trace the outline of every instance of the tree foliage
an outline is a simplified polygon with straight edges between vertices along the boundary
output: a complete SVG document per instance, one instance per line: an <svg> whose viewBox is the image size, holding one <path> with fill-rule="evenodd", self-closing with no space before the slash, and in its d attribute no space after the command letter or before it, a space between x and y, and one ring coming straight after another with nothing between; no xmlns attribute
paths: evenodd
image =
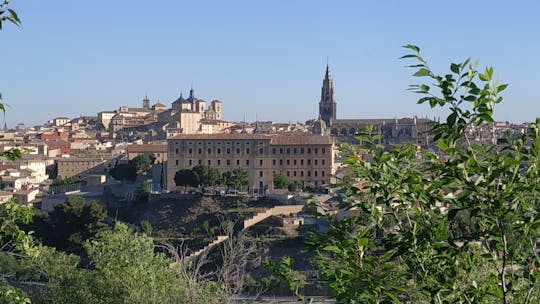
<svg viewBox="0 0 540 304"><path fill-rule="evenodd" d="M249 182L248 172L246 169L238 167L232 170L234 171L228 171L223 173L221 179L221 184L229 188L238 189L244 189L248 186Z"/></svg>
<svg viewBox="0 0 540 304"><path fill-rule="evenodd" d="M219 169L204 165L196 165L192 170L196 175L197 176L198 184L204 187L213 186L219 183L221 175Z"/></svg>
<svg viewBox="0 0 540 304"><path fill-rule="evenodd" d="M175 174L174 179L176 186L188 186L195 187L199 185L197 176L193 170L189 169L184 169L177 171Z"/></svg>
<svg viewBox="0 0 540 304"><path fill-rule="evenodd" d="M285 174L278 172L273 175L273 178L274 188L279 189L288 189L290 183L289 179Z"/></svg>
<svg viewBox="0 0 540 304"><path fill-rule="evenodd" d="M47 215L41 215L35 219L34 224L29 227L34 230L36 235L45 245L55 247L56 249L80 255L84 252L83 247L84 242L89 239L94 239L97 233L108 228L106 223L107 213L103 207L94 201L86 204L84 199L80 197L70 197L62 204L57 205L51 213Z"/></svg>
<svg viewBox="0 0 540 304"><path fill-rule="evenodd" d="M153 153L147 152L144 153L139 155L133 158L130 162L136 168L137 172L141 172L150 170L156 159L156 158Z"/></svg>
<svg viewBox="0 0 540 304"><path fill-rule="evenodd" d="M377 144L380 138L372 127L359 136L360 146L344 145L342 149L348 171L337 185L345 195L341 199L341 208L350 215L343 220L337 220L327 214L332 229L323 235L311 235L307 249L315 254L315 263L322 281L329 285L338 301L346 303L396 303L400 302L459 303L537 303L540 299L539 247L540 237L540 215L538 211L540 198L540 119L532 124L529 133L523 136L514 135L498 145L483 145L471 143L466 132L468 126L493 122L493 109L503 99L498 94L507 87L493 80L493 69L489 67L481 71L468 59L461 63L450 65L450 74L439 75L432 71L416 46L408 45L412 53L402 57L415 60L415 77L426 77L430 83L410 86L413 91L421 95L419 103L428 103L431 108L442 107L449 111L449 116L441 124L434 124L433 131L438 149L437 153L411 145L398 145L389 151ZM474 223L474 229L457 229L465 217L468 223Z"/></svg>
<svg viewBox="0 0 540 304"><path fill-rule="evenodd" d="M145 180L139 184L135 190L135 198L136 202L143 203L147 203L148 201L148 197L150 192L150 188L148 182Z"/></svg>
<svg viewBox="0 0 540 304"><path fill-rule="evenodd" d="M113 178L120 181L129 181L134 182L137 178L137 170L135 166L129 163L127 164L118 164L110 170L110 173Z"/></svg>

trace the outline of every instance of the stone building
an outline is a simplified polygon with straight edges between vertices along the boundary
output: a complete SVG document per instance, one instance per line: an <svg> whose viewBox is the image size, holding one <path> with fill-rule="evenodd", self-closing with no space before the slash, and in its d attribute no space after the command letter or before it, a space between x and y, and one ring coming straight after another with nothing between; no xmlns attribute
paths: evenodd
<svg viewBox="0 0 540 304"><path fill-rule="evenodd" d="M337 105L334 88L334 84L330 74L329 66L327 65L322 87L319 105L319 118L314 125L313 132L316 134L323 134L327 132L334 136L340 141L355 142L354 135L360 132L365 128L374 125L376 132L383 135L382 143L392 145L392 144L411 143L426 146L432 144L430 130L433 121L426 118L419 118L415 117L411 118L375 119L337 119Z"/></svg>
<svg viewBox="0 0 540 304"><path fill-rule="evenodd" d="M94 158L85 158L69 157L64 158L59 158L56 160L57 170L57 178L62 179L70 177L77 177L81 174L106 162L106 160L102 158L98 157Z"/></svg>
<svg viewBox="0 0 540 304"><path fill-rule="evenodd" d="M328 136L288 134L183 134L168 139L167 186L169 190L175 189L174 176L176 172L182 169L190 169L197 165L207 165L218 169L222 172L231 171L235 168L240 167L246 169L249 174L249 188L254 189L273 189L273 175L278 172L287 175L290 181L298 181L304 185L311 184L315 186L329 185L331 177L334 173L334 140Z"/></svg>
<svg viewBox="0 0 540 304"><path fill-rule="evenodd" d="M219 128L222 117L222 102L218 100L213 100L208 107L205 100L196 98L192 87L188 99L185 99L181 93L179 98L172 102L172 109L163 111L157 115L157 121L168 123L168 128L173 129L172 133L188 134L203 133L215 133L220 131L222 129Z"/></svg>
<svg viewBox="0 0 540 304"><path fill-rule="evenodd" d="M152 143L148 144L127 145L127 152L128 160L131 160L139 155L147 152L153 154L156 158L155 163L162 163L167 161L167 143Z"/></svg>

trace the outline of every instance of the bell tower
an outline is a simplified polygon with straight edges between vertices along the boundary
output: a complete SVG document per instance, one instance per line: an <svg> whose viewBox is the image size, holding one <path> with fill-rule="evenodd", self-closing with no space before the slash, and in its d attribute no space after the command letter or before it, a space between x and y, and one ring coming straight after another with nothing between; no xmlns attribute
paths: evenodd
<svg viewBox="0 0 540 304"><path fill-rule="evenodd" d="M336 119L336 103L334 93L334 85L330 75L329 66L327 63L325 77L323 81L321 92L321 98L319 104L319 115L321 119L325 122L327 127L330 127Z"/></svg>

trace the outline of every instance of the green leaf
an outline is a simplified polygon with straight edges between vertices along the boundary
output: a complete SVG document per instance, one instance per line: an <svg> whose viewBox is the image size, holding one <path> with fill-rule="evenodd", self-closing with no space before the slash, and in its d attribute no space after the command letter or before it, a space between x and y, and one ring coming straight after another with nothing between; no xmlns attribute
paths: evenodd
<svg viewBox="0 0 540 304"><path fill-rule="evenodd" d="M414 45L408 44L401 47L405 48L410 49L416 52L417 53L418 53L420 52L420 48Z"/></svg>
<svg viewBox="0 0 540 304"><path fill-rule="evenodd" d="M459 74L459 72L460 66L456 64L452 63L451 62L450 68L453 73Z"/></svg>
<svg viewBox="0 0 540 304"><path fill-rule="evenodd" d="M422 68L417 71L417 72L413 74L413 76L420 77L427 76L431 75L431 73L428 69L424 68Z"/></svg>
<svg viewBox="0 0 540 304"><path fill-rule="evenodd" d="M341 253L340 247L339 249L337 246L328 245L323 248L324 251L332 252L337 254Z"/></svg>
<svg viewBox="0 0 540 304"><path fill-rule="evenodd" d="M359 240L358 238L357 244L358 242L358 246L362 247L367 245L369 242L368 238L360 238Z"/></svg>
<svg viewBox="0 0 540 304"><path fill-rule="evenodd" d="M409 55L405 55L398 58L400 59L411 58L418 58L418 55L411 54L407 54Z"/></svg>

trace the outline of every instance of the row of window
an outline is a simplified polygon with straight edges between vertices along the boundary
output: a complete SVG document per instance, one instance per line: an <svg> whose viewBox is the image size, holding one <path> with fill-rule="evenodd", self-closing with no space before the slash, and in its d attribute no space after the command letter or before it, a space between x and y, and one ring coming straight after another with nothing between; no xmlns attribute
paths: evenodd
<svg viewBox="0 0 540 304"><path fill-rule="evenodd" d="M304 171L286 171L286 176L289 177L304 177ZM311 176L312 171L306 171L306 175L307 177L311 177L312 175ZM318 177L318 173L319 171L313 171L313 173L314 177ZM325 171L320 171L320 174L321 177L325 177ZM259 174L260 177L264 176L263 175L263 171L260 171ZM276 171L273 171L273 174L276 174Z"/></svg>
<svg viewBox="0 0 540 304"><path fill-rule="evenodd" d="M308 154L312 154L312 148L272 148L272 154L292 154L304 154L305 151ZM241 149L239 148L234 149L230 148L224 148L222 151L221 147L216 149L216 154L220 155L223 151L225 154L231 154L233 150L237 154L241 154ZM203 154L203 148L196 148L197 154ZM189 155L193 155L195 150L189 147L188 152ZM213 149L209 148L207 150L207 155L211 155L213 153ZM319 154L319 149L314 147L313 150L314 154ZM325 155L326 149L321 147L320 153ZM259 148L258 150L259 154L263 154L265 149ZM250 148L246 148L245 154L250 154ZM179 148L175 148L175 154L178 155L179 153Z"/></svg>
<svg viewBox="0 0 540 304"><path fill-rule="evenodd" d="M218 166L222 165L220 158L213 163L210 159L206 161L206 165L211 166L214 164ZM299 160L293 159L292 163L295 167L299 162L302 167L305 164L303 159ZM291 160L287 159L285 163L281 158L279 161L279 165L283 167L284 163L288 166L291 165L291 161ZM194 164L192 159L188 160L189 166L193 166ZM259 166L263 166L264 161L261 158L259 161ZM226 160L225 165L230 166L231 164L231 160ZM272 162L273 166L277 166L277 160L273 159ZM319 162L318 159L314 159L314 165L318 166ZM236 165L239 166L241 165L241 162L238 158L236 161ZM248 166L250 165L250 161L248 158L245 162L245 165ZM311 165L311 159L307 159L306 162L308 166ZM321 159L321 165L325 165L325 159ZM197 165L202 165L203 161L199 159ZM175 165L179 166L179 161L178 158L175 162Z"/></svg>
<svg viewBox="0 0 540 304"><path fill-rule="evenodd" d="M293 159L292 161L292 165L296 166L299 163L302 167L304 164L304 159L300 159L300 160ZM272 161L273 166L276 166L278 162L276 161L278 160L274 159ZM279 160L279 164L280 166L284 165L284 160L282 159ZM291 161L292 160L287 159L285 163L287 164L285 165L291 165ZM306 161L308 166L311 165L311 159L307 159ZM318 159L314 159L314 165L318 165L319 163ZM321 165L325 165L325 159L321 159Z"/></svg>
<svg viewBox="0 0 540 304"><path fill-rule="evenodd" d="M222 144L226 145L230 145L233 143L229 141ZM223 143L218 141L219 142L207 142L210 143L217 143L215 144L220 145ZM191 142L187 142L187 145L192 145L195 143ZM250 141L248 141L244 143L247 145L250 145ZM204 143L202 142L198 142L198 145L202 145ZM236 145L241 145L241 143L240 142L236 142ZM264 142L260 142L257 144L262 145L264 144ZM179 142L175 142L175 143L177 146Z"/></svg>
<svg viewBox="0 0 540 304"><path fill-rule="evenodd" d="M282 154L291 154L292 151L292 154L303 154L307 151L307 154L312 154L312 149L310 148L272 148L272 154ZM313 148L313 154L318 154L319 150L318 148ZM325 148L321 148L320 153L321 151L321 155L326 153L326 149Z"/></svg>

